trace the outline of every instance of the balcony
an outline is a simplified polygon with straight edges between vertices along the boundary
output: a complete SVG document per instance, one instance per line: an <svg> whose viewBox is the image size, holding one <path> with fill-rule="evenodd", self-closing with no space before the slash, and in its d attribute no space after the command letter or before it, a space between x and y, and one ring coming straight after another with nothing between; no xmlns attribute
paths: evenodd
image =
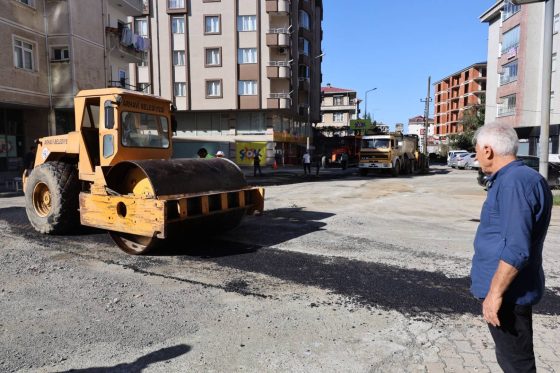
<svg viewBox="0 0 560 373"><path fill-rule="evenodd" d="M290 1L288 0L266 0L266 12L274 14L285 15L290 13Z"/></svg>
<svg viewBox="0 0 560 373"><path fill-rule="evenodd" d="M290 93L271 93L269 97L267 99L267 108L270 109L290 109L291 107L291 98L289 94Z"/></svg>
<svg viewBox="0 0 560 373"><path fill-rule="evenodd" d="M291 69L290 64L286 61L270 61L269 66L267 66L267 77L270 79L289 79L291 76Z"/></svg>
<svg viewBox="0 0 560 373"><path fill-rule="evenodd" d="M114 50L116 46L118 51L126 53L130 56L141 60L145 53L150 52L150 39L135 34L127 27L120 28L106 27L105 30L108 37L108 50ZM139 61L133 61L138 63Z"/></svg>
<svg viewBox="0 0 560 373"><path fill-rule="evenodd" d="M288 47L290 44L290 39L289 28L276 28L274 29L270 29L266 35L267 46L272 47Z"/></svg>
<svg viewBox="0 0 560 373"><path fill-rule="evenodd" d="M110 12L111 5L117 7L120 11L133 16L137 16L143 14L143 9L144 7L143 0L116 0L116 1L108 3Z"/></svg>

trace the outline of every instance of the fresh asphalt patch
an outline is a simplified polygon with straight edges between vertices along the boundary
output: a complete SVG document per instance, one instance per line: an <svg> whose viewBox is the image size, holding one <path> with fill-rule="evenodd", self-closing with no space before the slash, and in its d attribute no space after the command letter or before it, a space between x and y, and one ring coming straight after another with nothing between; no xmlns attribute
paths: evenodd
<svg viewBox="0 0 560 373"><path fill-rule="evenodd" d="M71 236L45 236L34 231L27 221L23 207L0 208L0 220L4 220L15 234L26 239L39 242L45 247L112 263L121 265L146 274L165 277L206 286L210 285L158 273L158 266L173 259L184 263L188 269L188 262L207 262L241 271L261 274L302 285L318 287L347 299L352 303L366 307L397 311L409 315L480 314L481 304L469 294L470 281L468 277L450 278L439 272L432 272L336 257L331 257L279 250L268 246L261 246L222 240L215 238L189 242L189 249L166 248L161 255L137 257L124 263L116 246L110 260L102 259L80 249L83 243L110 252L112 243L106 232L93 229L85 229ZM539 314L560 315L560 289L547 289L544 298L534 311ZM258 284L250 284L246 281L237 279L218 287L224 290L257 297L267 297L253 290L259 288ZM333 305L312 303L312 307ZM343 300L336 305L346 305Z"/></svg>

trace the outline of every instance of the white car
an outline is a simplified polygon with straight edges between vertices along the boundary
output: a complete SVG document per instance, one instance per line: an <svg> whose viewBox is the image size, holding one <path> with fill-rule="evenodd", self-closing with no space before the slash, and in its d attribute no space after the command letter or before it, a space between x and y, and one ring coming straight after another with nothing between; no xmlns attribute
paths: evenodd
<svg viewBox="0 0 560 373"><path fill-rule="evenodd" d="M462 169L470 169L470 167L466 167L470 164L476 160L476 153L466 153L468 154L461 155L457 157L457 168Z"/></svg>
<svg viewBox="0 0 560 373"><path fill-rule="evenodd" d="M465 150L450 150L448 153L447 161L447 165L454 168L454 166L452 163L454 159L457 155L463 154L467 154L468 152Z"/></svg>

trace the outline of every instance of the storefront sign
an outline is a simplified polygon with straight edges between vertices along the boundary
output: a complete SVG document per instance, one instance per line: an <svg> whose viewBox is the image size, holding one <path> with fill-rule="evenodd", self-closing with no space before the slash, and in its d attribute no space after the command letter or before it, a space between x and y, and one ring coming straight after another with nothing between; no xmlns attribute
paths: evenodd
<svg viewBox="0 0 560 373"><path fill-rule="evenodd" d="M254 159L257 154L258 154L260 158L261 164L264 164L266 156L266 142L236 142L236 163L240 165L253 165Z"/></svg>

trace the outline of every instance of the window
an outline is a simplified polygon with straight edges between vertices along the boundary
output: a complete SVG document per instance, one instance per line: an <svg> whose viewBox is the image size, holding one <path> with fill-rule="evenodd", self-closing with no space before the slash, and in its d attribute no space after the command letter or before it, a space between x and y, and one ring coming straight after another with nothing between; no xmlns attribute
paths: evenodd
<svg viewBox="0 0 560 373"><path fill-rule="evenodd" d="M184 34L185 32L185 22L184 17L173 17L171 18L172 28L172 33L177 34Z"/></svg>
<svg viewBox="0 0 560 373"><path fill-rule="evenodd" d="M31 71L34 71L33 46L31 43L28 43L18 39L14 39L14 63L15 67Z"/></svg>
<svg viewBox="0 0 560 373"><path fill-rule="evenodd" d="M309 67L306 65L299 65L298 72L298 74L300 78L306 78L308 79L310 75L309 72Z"/></svg>
<svg viewBox="0 0 560 373"><path fill-rule="evenodd" d="M238 25L237 27L238 31L243 32L252 31L256 31L256 16L254 15L249 15L245 16L238 16Z"/></svg>
<svg viewBox="0 0 560 373"><path fill-rule="evenodd" d="M238 88L238 94L241 95L257 95L257 81L251 80L241 80L243 81L239 81Z"/></svg>
<svg viewBox="0 0 560 373"><path fill-rule="evenodd" d="M205 16L205 34L218 34L221 32L220 29L220 16Z"/></svg>
<svg viewBox="0 0 560 373"><path fill-rule="evenodd" d="M517 60L503 66L502 72L500 78L500 85L503 85L517 80L518 70L518 62Z"/></svg>
<svg viewBox="0 0 560 373"><path fill-rule="evenodd" d="M257 63L257 49L255 48L239 48L238 51L238 63L241 64L252 64Z"/></svg>
<svg viewBox="0 0 560 373"><path fill-rule="evenodd" d="M556 33L559 31L560 18L560 14L556 14L554 17L553 26L553 32Z"/></svg>
<svg viewBox="0 0 560 373"><path fill-rule="evenodd" d="M501 102L498 106L498 116L504 116L513 115L515 114L516 104L516 96L515 94L507 96L503 97L502 96Z"/></svg>
<svg viewBox="0 0 560 373"><path fill-rule="evenodd" d="M68 47L54 47L53 46L52 51L51 61L68 61L69 59L69 52Z"/></svg>
<svg viewBox="0 0 560 373"><path fill-rule="evenodd" d="M206 97L209 98L221 98L222 96L222 81L220 80L207 80L206 83Z"/></svg>
<svg viewBox="0 0 560 373"><path fill-rule="evenodd" d="M179 83L174 83L174 92L175 96L179 97L183 97L186 96L186 83L182 82L177 82Z"/></svg>
<svg viewBox="0 0 560 373"><path fill-rule="evenodd" d="M333 115L333 121L336 122L343 122L344 118L344 114L341 112L335 112Z"/></svg>
<svg viewBox="0 0 560 373"><path fill-rule="evenodd" d="M519 25L509 30L509 31L503 34L502 45L501 52L502 54L508 52L510 49L515 48L519 45L520 33L520 29Z"/></svg>
<svg viewBox="0 0 560 373"><path fill-rule="evenodd" d="M121 122L122 126L121 133L121 141L124 146L130 147L169 148L169 126L166 117L151 114L134 112L128 112L124 111L121 115Z"/></svg>
<svg viewBox="0 0 560 373"><path fill-rule="evenodd" d="M207 48L206 51L206 56L205 65L208 66L221 66L221 48Z"/></svg>
<svg viewBox="0 0 560 373"><path fill-rule="evenodd" d="M124 70L119 70L118 73L119 81L122 88L126 88L126 71Z"/></svg>
<svg viewBox="0 0 560 373"><path fill-rule="evenodd" d="M557 54L556 52L552 54L552 71L556 71L557 58Z"/></svg>
<svg viewBox="0 0 560 373"><path fill-rule="evenodd" d="M185 0L168 0L168 8L171 9L178 9L185 8Z"/></svg>
<svg viewBox="0 0 560 373"><path fill-rule="evenodd" d="M308 30L310 29L310 19L309 15L306 11L302 10L300 10L299 13L299 23L300 27L302 27Z"/></svg>
<svg viewBox="0 0 560 373"><path fill-rule="evenodd" d="M139 83L138 87L140 91L146 93L150 93L150 88L149 90L150 84L148 83Z"/></svg>
<svg viewBox="0 0 560 373"><path fill-rule="evenodd" d="M302 51L304 55L309 56L310 52L310 44L308 40L302 37L300 37L299 42L300 47L300 51Z"/></svg>
<svg viewBox="0 0 560 373"><path fill-rule="evenodd" d="M501 16L502 22L509 18L520 10L520 5L514 5L510 0L506 0L503 7Z"/></svg>
<svg viewBox="0 0 560 373"><path fill-rule="evenodd" d="M185 51L173 51L173 65L176 66L181 66L185 65Z"/></svg>
<svg viewBox="0 0 560 373"><path fill-rule="evenodd" d="M344 104L343 101L343 96L336 96L333 98L333 102L334 106L339 106Z"/></svg>
<svg viewBox="0 0 560 373"><path fill-rule="evenodd" d="M143 37L148 37L148 23L147 18L140 18L135 20L135 24L134 25L136 34L137 34Z"/></svg>
<svg viewBox="0 0 560 373"><path fill-rule="evenodd" d="M31 7L35 7L35 0L18 0L19 2L29 6Z"/></svg>

